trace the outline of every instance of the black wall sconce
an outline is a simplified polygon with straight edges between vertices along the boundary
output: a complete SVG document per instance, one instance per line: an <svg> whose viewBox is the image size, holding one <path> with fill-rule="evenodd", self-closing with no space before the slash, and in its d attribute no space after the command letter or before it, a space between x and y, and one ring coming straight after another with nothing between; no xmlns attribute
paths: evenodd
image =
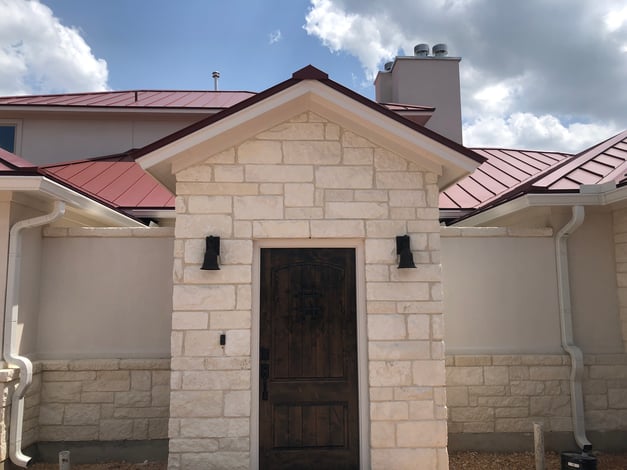
<svg viewBox="0 0 627 470"><path fill-rule="evenodd" d="M200 269L203 270L220 270L218 262L218 258L220 254L220 237L214 236L207 236L206 239L206 249L203 263Z"/></svg>
<svg viewBox="0 0 627 470"><path fill-rule="evenodd" d="M396 236L396 251L399 256L399 262L398 269L411 268L416 268L410 246L410 238L407 234L402 236Z"/></svg>

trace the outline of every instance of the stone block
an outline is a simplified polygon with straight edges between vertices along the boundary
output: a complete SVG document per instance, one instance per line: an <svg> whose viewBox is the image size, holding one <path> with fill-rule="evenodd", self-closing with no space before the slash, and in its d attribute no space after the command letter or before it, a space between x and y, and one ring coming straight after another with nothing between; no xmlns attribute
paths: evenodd
<svg viewBox="0 0 627 470"><path fill-rule="evenodd" d="M320 140L324 139L324 125L321 123L299 122L286 122L275 126L271 129L263 132L257 135L257 139L279 140Z"/></svg>
<svg viewBox="0 0 627 470"><path fill-rule="evenodd" d="M422 173L416 172L410 172L378 171L375 176L375 187L382 189L410 189L414 190L423 188L423 177Z"/></svg>
<svg viewBox="0 0 627 470"><path fill-rule="evenodd" d="M318 207L314 207L304 208L305 207L297 208L291 208L287 207L285 210L285 218L289 220L298 219L320 219L324 217L324 212L322 208Z"/></svg>
<svg viewBox="0 0 627 470"><path fill-rule="evenodd" d="M196 356L200 357L213 356L222 356L224 352L222 347L219 343L220 331L196 330L190 330L185 333L184 351L186 356Z"/></svg>
<svg viewBox="0 0 627 470"><path fill-rule="evenodd" d="M368 202L329 202L325 204L325 217L333 219L383 219L388 217L388 207L386 203Z"/></svg>
<svg viewBox="0 0 627 470"><path fill-rule="evenodd" d="M566 396L549 397L541 396L531 396L530 401L529 413L533 416L561 416L563 417L570 416L570 397Z"/></svg>
<svg viewBox="0 0 627 470"><path fill-rule="evenodd" d="M490 407L470 406L472 407L452 407L450 410L450 416L452 421L457 422L465 422L480 421L485 422L494 420L494 408Z"/></svg>
<svg viewBox="0 0 627 470"><path fill-rule="evenodd" d="M430 359L430 341L369 341L369 358L372 360L413 360L417 359L421 360Z"/></svg>
<svg viewBox="0 0 627 470"><path fill-rule="evenodd" d="M191 195L206 195L210 196L219 195L253 195L258 194L259 189L257 184L249 183L217 183L195 182L176 183L176 191L180 196Z"/></svg>
<svg viewBox="0 0 627 470"><path fill-rule="evenodd" d="M279 170L276 165L246 165L245 170L245 175L246 181L263 183L268 182L283 182L287 183L312 182L314 173L311 165L287 165L281 166ZM222 194L229 194L228 191Z"/></svg>
<svg viewBox="0 0 627 470"><path fill-rule="evenodd" d="M239 220L279 219L283 218L283 198L279 196L236 196L234 199L234 217Z"/></svg>
<svg viewBox="0 0 627 470"><path fill-rule="evenodd" d="M397 387L393 388L393 399L401 401L432 400L434 392L432 387L410 386L405 386L403 387ZM392 398L388 398L389 401Z"/></svg>
<svg viewBox="0 0 627 470"><path fill-rule="evenodd" d="M63 424L68 425L82 426L89 425L97 425L100 418L100 407L96 404L67 404L65 406Z"/></svg>
<svg viewBox="0 0 627 470"><path fill-rule="evenodd" d="M281 183L261 183L259 186L259 193L263 195L284 195L284 185Z"/></svg>
<svg viewBox="0 0 627 470"><path fill-rule="evenodd" d="M375 150L374 165L377 170L392 171L403 171L407 170L408 164L407 160L385 149L381 148L376 148Z"/></svg>
<svg viewBox="0 0 627 470"><path fill-rule="evenodd" d="M199 419L191 418L181 419L180 426L181 437L202 438L239 437L248 437L250 432L249 418L237 418L231 417L229 418L211 418ZM230 467L222 467L225 468L232 468Z"/></svg>
<svg viewBox="0 0 627 470"><path fill-rule="evenodd" d="M375 264L367 264L365 267L365 276L367 282L384 282L389 281L389 266L384 264L379 265Z"/></svg>
<svg viewBox="0 0 627 470"><path fill-rule="evenodd" d="M190 330L194 329L203 330L207 328L208 324L208 316L207 312L186 312L173 312L172 323L172 329L177 330Z"/></svg>
<svg viewBox="0 0 627 470"><path fill-rule="evenodd" d="M188 390L245 390L250 388L251 378L251 374L249 370L243 370L223 371L219 370L217 371L193 371L183 372L182 385L183 389Z"/></svg>
<svg viewBox="0 0 627 470"><path fill-rule="evenodd" d="M170 397L170 413L172 418L190 418L213 417L222 416L223 408L223 391L172 391Z"/></svg>
<svg viewBox="0 0 627 470"><path fill-rule="evenodd" d="M627 409L627 389L610 389L607 396L608 406L614 409Z"/></svg>
<svg viewBox="0 0 627 470"><path fill-rule="evenodd" d="M354 201L371 202L386 202L388 199L388 194L387 190L379 190L374 189L370 190L354 190Z"/></svg>
<svg viewBox="0 0 627 470"><path fill-rule="evenodd" d="M370 402L382 401L389 401L394 399L394 387L371 387L369 390Z"/></svg>
<svg viewBox="0 0 627 470"><path fill-rule="evenodd" d="M64 405L60 404L42 404L39 409L39 425L59 425L63 423Z"/></svg>
<svg viewBox="0 0 627 470"><path fill-rule="evenodd" d="M368 336L369 340L396 340L406 338L406 334L405 317L401 315L369 315L367 320L368 324Z"/></svg>
<svg viewBox="0 0 627 470"><path fill-rule="evenodd" d="M443 310L443 306L442 302L438 301L435 302L431 301L422 301L418 302L399 302L397 310L399 313L410 314L430 314L432 318L432 322L437 318L442 319L440 314L441 314Z"/></svg>
<svg viewBox="0 0 627 470"><path fill-rule="evenodd" d="M374 402L370 404L370 416L373 421L394 421L407 420L409 417L409 407L407 402L391 401L393 402Z"/></svg>
<svg viewBox="0 0 627 470"><path fill-rule="evenodd" d="M252 289L250 285L238 285L236 288L237 299L236 304L236 309L241 311L242 310L250 310L252 306ZM250 326L245 326L242 324L238 323L238 327L237 325L236 328L247 328ZM240 320L244 320L241 317Z"/></svg>
<svg viewBox="0 0 627 470"><path fill-rule="evenodd" d="M354 191L345 189L326 189L324 192L324 197L326 202L346 202L354 200Z"/></svg>
<svg viewBox="0 0 627 470"><path fill-rule="evenodd" d="M412 385L412 363L409 361L369 361L369 382L371 387L386 386L405 386Z"/></svg>
<svg viewBox="0 0 627 470"><path fill-rule="evenodd" d="M484 383L487 385L507 385L509 382L509 371L507 366L488 366L484 368Z"/></svg>
<svg viewBox="0 0 627 470"><path fill-rule="evenodd" d="M447 386L462 385L482 385L484 380L482 367L457 367L446 369L446 382Z"/></svg>
<svg viewBox="0 0 627 470"><path fill-rule="evenodd" d="M285 205L292 207L309 207L314 205L314 185L305 183L301 184L289 183L284 186L285 196Z"/></svg>
<svg viewBox="0 0 627 470"><path fill-rule="evenodd" d="M390 271L390 277L392 281L405 282L422 282L426 281L433 282L440 282L442 278L441 273L441 268L439 264L417 264L415 269L399 269L394 266ZM417 236L411 242L417 244L421 241L421 237Z"/></svg>
<svg viewBox="0 0 627 470"><path fill-rule="evenodd" d="M232 196L216 196L192 195L187 198L187 209L190 214L230 214L232 211Z"/></svg>
<svg viewBox="0 0 627 470"><path fill-rule="evenodd" d="M395 434L396 436L396 427L394 422L375 422L371 422L370 428L371 432L371 446L376 449L379 448L391 448L395 447L396 441Z"/></svg>
<svg viewBox="0 0 627 470"><path fill-rule="evenodd" d="M212 177L212 167L208 165L196 165L180 171L176 174L176 178L177 182L196 182L211 181Z"/></svg>
<svg viewBox="0 0 627 470"><path fill-rule="evenodd" d="M230 237L232 233L232 219L230 215L214 214L197 214L195 215L178 215L176 220L175 231L176 238L192 238L203 239L209 234L217 235L223 237Z"/></svg>
<svg viewBox="0 0 627 470"><path fill-rule="evenodd" d="M469 422L467 423L463 423L463 433L483 433L494 432L494 422Z"/></svg>
<svg viewBox="0 0 627 470"><path fill-rule="evenodd" d="M53 382L45 383L42 386L41 398L43 403L75 403L80 402L81 392L82 386L81 382Z"/></svg>
<svg viewBox="0 0 627 470"><path fill-rule="evenodd" d="M325 125L325 140L339 140L340 134L340 129L338 125L333 123L329 123Z"/></svg>
<svg viewBox="0 0 627 470"><path fill-rule="evenodd" d="M466 406L469 404L467 387L461 386L451 386L446 389L447 400L447 404L451 407L458 406Z"/></svg>
<svg viewBox="0 0 627 470"><path fill-rule="evenodd" d="M309 229L309 222L304 220L278 220L274 221L253 221L253 238L309 238L310 234Z"/></svg>
<svg viewBox="0 0 627 470"><path fill-rule="evenodd" d="M151 391L128 391L126 392L119 392L115 393L115 402L116 406L149 406L151 403Z"/></svg>
<svg viewBox="0 0 627 470"><path fill-rule="evenodd" d="M219 182L242 182L244 179L244 175L243 166L239 165L214 165L214 181Z"/></svg>
<svg viewBox="0 0 627 470"><path fill-rule="evenodd" d="M126 391L130 390L130 375L129 371L99 371L97 374L97 379L94 381L87 382L83 384L83 391L88 392L97 392L95 391L107 392Z"/></svg>
<svg viewBox="0 0 627 470"><path fill-rule="evenodd" d="M344 148L343 152L343 156L342 163L345 165L369 165L373 163L373 148Z"/></svg>
<svg viewBox="0 0 627 470"><path fill-rule="evenodd" d="M133 421L129 419L109 419L99 421L99 439L104 441L111 440L128 440L133 438Z"/></svg>
<svg viewBox="0 0 627 470"><path fill-rule="evenodd" d="M436 418L434 410L434 403L431 401L413 401L409 403L409 420L432 420ZM446 414L441 418L446 420Z"/></svg>
<svg viewBox="0 0 627 470"><path fill-rule="evenodd" d="M570 368L566 366L529 366L530 378L532 380L568 380L570 375Z"/></svg>
<svg viewBox="0 0 627 470"><path fill-rule="evenodd" d="M250 356L251 338L251 334L250 330L229 330L226 334L226 344L224 348L224 351L227 356Z"/></svg>
<svg viewBox="0 0 627 470"><path fill-rule="evenodd" d="M203 452L216 452L219 448L219 439L170 439L169 446L170 452L180 452L182 453L186 452L190 453Z"/></svg>
<svg viewBox="0 0 627 470"><path fill-rule="evenodd" d="M210 319L209 323L210 329L215 330L240 329L249 329L251 326L251 310L244 310L240 311L236 310L234 311L212 311L210 315Z"/></svg>
<svg viewBox="0 0 627 470"><path fill-rule="evenodd" d="M413 384L420 386L445 386L445 369L444 360L417 360L412 362Z"/></svg>
<svg viewBox="0 0 627 470"><path fill-rule="evenodd" d="M428 283L413 282L399 283L391 282L387 283L383 282L367 283L367 291L366 295L368 300L388 301L410 301L429 300L430 296L429 287Z"/></svg>
<svg viewBox="0 0 627 470"><path fill-rule="evenodd" d="M394 240L397 235L406 233L406 225L405 221L383 220L370 220L366 222L366 232L369 238L374 238L385 239L389 238Z"/></svg>
<svg viewBox="0 0 627 470"><path fill-rule="evenodd" d="M369 189L373 187L373 171L371 166L322 166L316 168L315 175L316 187L321 188L346 189Z"/></svg>
<svg viewBox="0 0 627 470"><path fill-rule="evenodd" d="M311 232L311 236L315 238L363 238L365 234L364 222L360 220L313 220L310 222Z"/></svg>
<svg viewBox="0 0 627 470"><path fill-rule="evenodd" d="M371 142L365 138L354 133L350 131L343 131L341 138L341 143L343 147L375 147L375 145Z"/></svg>
<svg viewBox="0 0 627 470"><path fill-rule="evenodd" d="M210 285L198 286L176 285L173 288L173 307L177 310L185 310L189 311L200 310L204 311L210 308L218 310L232 310L235 306L235 287L231 285Z"/></svg>
<svg viewBox="0 0 627 470"><path fill-rule="evenodd" d="M160 385L152 387L154 388L151 391L151 406L168 406L170 402L170 388L165 385Z"/></svg>
<svg viewBox="0 0 627 470"><path fill-rule="evenodd" d="M412 421L397 423L397 443L399 447L429 448L442 447L446 447L447 443L447 433L446 422L442 421Z"/></svg>
<svg viewBox="0 0 627 470"><path fill-rule="evenodd" d="M414 449L404 448L381 448L371 450L372 461L371 466L372 470L390 470L392 462L394 470L415 470L418 468L443 470L448 468L448 466L438 466L436 449L426 448L418 448Z"/></svg>
<svg viewBox="0 0 627 470"><path fill-rule="evenodd" d="M281 142L275 141L250 140L241 144L237 149L237 161L240 163L254 163L258 164L267 163L280 163L282 160L282 153Z"/></svg>
<svg viewBox="0 0 627 470"><path fill-rule="evenodd" d="M205 284L209 285L218 284L246 284L250 283L252 278L251 265L230 265L222 263L219 270L201 270L198 265L190 266L186 267L184 271L184 282L188 284Z"/></svg>
<svg viewBox="0 0 627 470"><path fill-rule="evenodd" d="M426 207L426 196L424 191L418 190L391 190L389 193L389 201L390 207Z"/></svg>
<svg viewBox="0 0 627 470"><path fill-rule="evenodd" d="M251 408L251 392L247 390L243 391L239 391L225 392L224 397L224 416L231 417L246 417L250 416Z"/></svg>
<svg viewBox="0 0 627 470"><path fill-rule="evenodd" d="M98 426L50 426L46 425L39 428L39 441L49 441L53 442L58 441L94 441L98 439Z"/></svg>

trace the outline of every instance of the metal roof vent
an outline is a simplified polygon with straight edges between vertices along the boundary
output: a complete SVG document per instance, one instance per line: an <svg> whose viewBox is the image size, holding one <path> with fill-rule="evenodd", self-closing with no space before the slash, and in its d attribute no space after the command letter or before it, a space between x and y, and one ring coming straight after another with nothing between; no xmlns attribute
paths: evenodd
<svg viewBox="0 0 627 470"><path fill-rule="evenodd" d="M391 71L393 64L393 62L389 61L391 62L386 62L384 65L384 70L387 71Z"/></svg>
<svg viewBox="0 0 627 470"><path fill-rule="evenodd" d="M414 56L419 57L427 57L429 53L429 45L427 44L422 43L417 45L414 48Z"/></svg>
<svg viewBox="0 0 627 470"><path fill-rule="evenodd" d="M432 50L435 57L444 57L448 55L448 49L446 44L442 43L433 46Z"/></svg>
<svg viewBox="0 0 627 470"><path fill-rule="evenodd" d="M218 91L218 81L220 77L220 73L219 71L216 71L212 72L212 77L214 80L214 91Z"/></svg>

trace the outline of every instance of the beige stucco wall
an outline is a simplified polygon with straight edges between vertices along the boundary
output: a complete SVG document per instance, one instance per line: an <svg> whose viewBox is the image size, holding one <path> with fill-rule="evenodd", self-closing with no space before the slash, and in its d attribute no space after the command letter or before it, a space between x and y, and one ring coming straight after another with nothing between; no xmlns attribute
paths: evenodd
<svg viewBox="0 0 627 470"><path fill-rule="evenodd" d="M61 358L65 359L97 357L168 357L172 298L172 264L173 242L171 229L79 229L47 229L43 244L41 267L41 284L39 322L36 354L40 359Z"/></svg>
<svg viewBox="0 0 627 470"><path fill-rule="evenodd" d="M457 229L445 228L443 232L442 245L442 259L446 329L445 334L447 353L456 354L500 353L557 353L561 351L554 249L550 230L537 232L536 236L514 236L505 229L463 229L464 235Z"/></svg>
<svg viewBox="0 0 627 470"><path fill-rule="evenodd" d="M414 468L418 460L427 468L447 469L444 355L440 272L437 176L339 125L313 113L304 113L177 173L177 211L175 250L169 469L248 468L255 465L257 424L254 420L256 364L252 363L255 341L254 276L253 254L261 241L285 239L329 245L348 239L363 251L363 264L358 267L358 291L364 292L357 322L367 325L362 337L367 349L360 356L364 413L360 418L364 425L362 463L381 470L394 461L396 469ZM221 236L221 271L200 271L206 235ZM394 236L409 233L418 269L398 270ZM224 349L217 342L221 332L229 338Z"/></svg>
<svg viewBox="0 0 627 470"><path fill-rule="evenodd" d="M75 160L114 154L141 147L199 120L203 117L195 115L173 117L151 118L144 117L137 119L111 114L110 117L95 118L91 116L86 119L80 116L69 118L26 117L22 119L22 140L20 148L20 156L36 164L42 164ZM48 144L52 141L56 142L53 147Z"/></svg>
<svg viewBox="0 0 627 470"><path fill-rule="evenodd" d="M560 330L554 241L552 229L492 228L443 228L442 253L447 352L454 354L498 354L511 353L534 354L553 354L562 352ZM591 212L569 241L569 269L575 342L587 354L622 353L623 349L617 300L614 252L611 214Z"/></svg>

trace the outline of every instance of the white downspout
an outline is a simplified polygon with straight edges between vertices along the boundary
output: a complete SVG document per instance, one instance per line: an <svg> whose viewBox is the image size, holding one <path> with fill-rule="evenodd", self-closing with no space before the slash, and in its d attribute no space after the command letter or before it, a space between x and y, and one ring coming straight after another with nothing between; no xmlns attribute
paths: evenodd
<svg viewBox="0 0 627 470"><path fill-rule="evenodd" d="M13 394L11 408L11 414L9 436L9 457L14 464L20 467L27 467L32 459L22 452L22 433L24 406L24 396L32 381L32 362L27 358L18 354L16 335L19 305L20 279L21 230L45 225L63 216L66 203L56 200L52 212L45 215L17 222L10 228L5 307L3 357L9 366L17 366L20 370L18 385Z"/></svg>
<svg viewBox="0 0 627 470"><path fill-rule="evenodd" d="M573 324L570 294L570 283L568 271L568 259L567 240L583 223L585 215L584 206L572 206L572 217L566 225L559 231L555 237L558 291L560 310L560 322L562 347L570 355L571 361L570 387L572 416L574 437L577 444L584 452L588 452L592 449L592 445L587 438L585 430L582 383L583 373L583 354L580 348L574 344L573 331Z"/></svg>

